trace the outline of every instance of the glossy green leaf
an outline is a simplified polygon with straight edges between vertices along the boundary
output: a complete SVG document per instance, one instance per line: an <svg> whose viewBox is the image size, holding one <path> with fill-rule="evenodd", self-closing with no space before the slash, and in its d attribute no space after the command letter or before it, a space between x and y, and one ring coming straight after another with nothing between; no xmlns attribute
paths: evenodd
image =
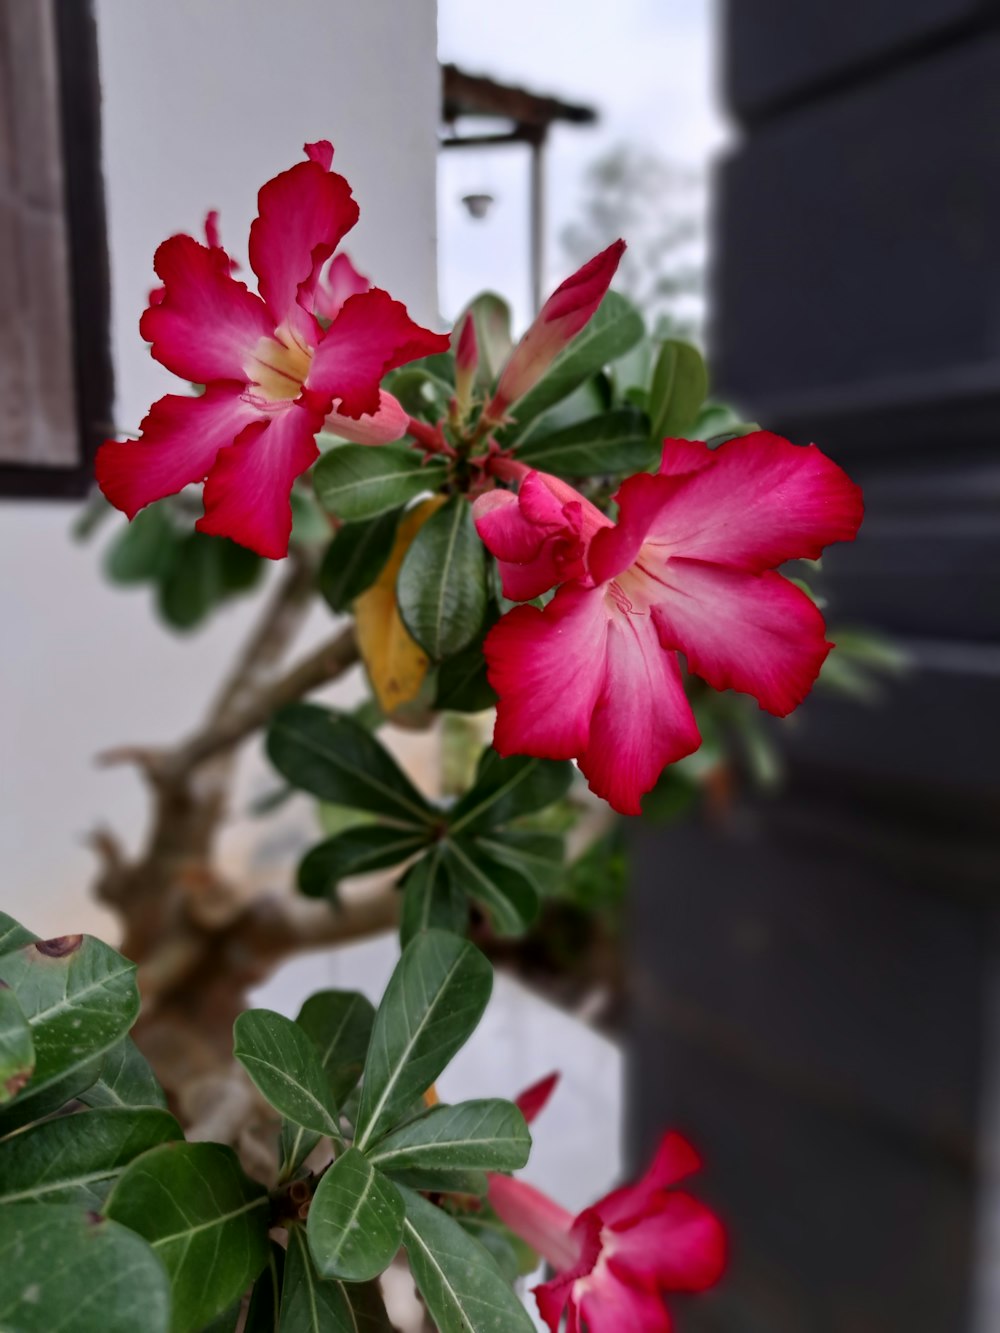
<svg viewBox="0 0 1000 1333"><path fill-rule="evenodd" d="M6 1130L54 1110L92 1085L99 1074L102 1056L125 1036L138 1014L139 1002L134 965L103 943L89 936L76 935L28 944L0 958L0 979L8 984L30 1024L36 1057L34 1074L24 1090L0 1112L0 1130Z"/></svg>
<svg viewBox="0 0 1000 1333"><path fill-rule="evenodd" d="M384 567L393 548L399 517L399 511L393 510L365 522L345 524L336 535L326 551L318 576L319 591L333 610L339 613L347 611L354 599L373 584Z"/></svg>
<svg viewBox="0 0 1000 1333"><path fill-rule="evenodd" d="M338 1113L327 1076L314 1043L298 1024L271 1010L256 1009L240 1013L234 1025L234 1055L266 1100L287 1119L304 1128L336 1139L340 1138Z"/></svg>
<svg viewBox="0 0 1000 1333"><path fill-rule="evenodd" d="M517 1278L530 1274L538 1268L540 1260L538 1254L504 1224L486 1201L482 1201L475 1211L463 1212L456 1219L462 1227L490 1252L508 1281L514 1283Z"/></svg>
<svg viewBox="0 0 1000 1333"><path fill-rule="evenodd" d="M0 912L0 956L33 942L38 938L7 913Z"/></svg>
<svg viewBox="0 0 1000 1333"><path fill-rule="evenodd" d="M582 383L627 352L643 337L645 331L642 317L626 298L611 290L604 298L591 320L555 359L544 376L511 410L516 423L504 432L504 442L516 439L526 424L566 397Z"/></svg>
<svg viewBox="0 0 1000 1333"><path fill-rule="evenodd" d="M548 435L526 438L517 448L517 459L535 468L564 477L628 474L647 469L656 459L657 451L651 442L648 417L632 408L622 408L602 414Z"/></svg>
<svg viewBox="0 0 1000 1333"><path fill-rule="evenodd" d="M474 899L487 911L495 931L502 935L517 935L523 933L539 913L539 897L533 883L520 869L496 859L473 838L461 839L448 839L447 850L451 878L468 895Z"/></svg>
<svg viewBox="0 0 1000 1333"><path fill-rule="evenodd" d="M469 910L465 895L451 879L445 841L440 841L408 871L402 883L403 895L400 929L401 942L405 947L415 935L430 929L439 929L463 935L467 927Z"/></svg>
<svg viewBox="0 0 1000 1333"><path fill-rule="evenodd" d="M371 446L345 443L333 449L321 457L314 470L314 480L318 498L325 508L346 523L370 519L401 507L421 494L438 490L445 479L445 468L438 462L425 463L422 453L409 447L400 445Z"/></svg>
<svg viewBox="0 0 1000 1333"><path fill-rule="evenodd" d="M319 1144L324 1136L286 1119L282 1119L279 1136L280 1165L278 1179L281 1184L293 1179L300 1171L308 1157Z"/></svg>
<svg viewBox="0 0 1000 1333"><path fill-rule="evenodd" d="M180 535L166 505L156 502L142 510L113 539L107 548L104 558L104 572L111 581L126 585L156 580L164 574L174 556L174 550Z"/></svg>
<svg viewBox="0 0 1000 1333"><path fill-rule="evenodd" d="M232 1304L261 1271L268 1259L268 1193L245 1176L232 1149L209 1143L177 1143L154 1148L132 1162L117 1181L105 1205L106 1215L147 1239L170 1276L172 1299L171 1333L193 1333Z"/></svg>
<svg viewBox="0 0 1000 1333"><path fill-rule="evenodd" d="M0 1327L7 1333L119 1333L167 1333L170 1326L170 1287L164 1267L146 1241L125 1227L73 1206L26 1204L0 1209Z"/></svg>
<svg viewBox="0 0 1000 1333"><path fill-rule="evenodd" d="M160 1144L183 1139L183 1132L173 1116L157 1108L109 1108L81 1112L43 1121L0 1143L0 1207L21 1202L70 1203L98 1211L117 1177L134 1158Z"/></svg>
<svg viewBox="0 0 1000 1333"><path fill-rule="evenodd" d="M670 339L662 344L654 367L649 402L652 441L657 448L665 438L687 438L694 430L708 387L707 372L704 361L696 347L688 343Z"/></svg>
<svg viewBox="0 0 1000 1333"><path fill-rule="evenodd" d="M314 993L305 1001L296 1020L316 1046L336 1102L339 1107L359 1081L375 1018L375 1009L365 996L356 992L329 990Z"/></svg>
<svg viewBox="0 0 1000 1333"><path fill-rule="evenodd" d="M384 381L385 388L398 400L409 415L425 422L436 422L445 415L449 401L454 393L454 383L425 368L416 367L411 363L394 372Z"/></svg>
<svg viewBox="0 0 1000 1333"><path fill-rule="evenodd" d="M476 835L473 841L476 846L493 859L518 871L530 881L541 894L550 894L557 888L562 878L565 858L565 841L560 835L519 829L502 829Z"/></svg>
<svg viewBox="0 0 1000 1333"><path fill-rule="evenodd" d="M449 823L452 836L498 826L552 804L566 794L572 781L573 771L569 763L519 756L503 759L490 747L485 750L480 760L474 785L451 810Z"/></svg>
<svg viewBox="0 0 1000 1333"><path fill-rule="evenodd" d="M0 981L0 1105L10 1101L20 1092L28 1081L35 1067L35 1050L29 1023L15 995L4 982Z"/></svg>
<svg viewBox="0 0 1000 1333"><path fill-rule="evenodd" d="M309 704L298 703L281 710L272 722L267 739L268 754L276 769L293 785L318 797L324 801L383 815L405 825L419 827L435 821L438 817L381 744L362 726L349 716Z"/></svg>
<svg viewBox="0 0 1000 1333"><path fill-rule="evenodd" d="M107 1052L102 1061L98 1080L80 1096L80 1100L90 1107L166 1107L166 1096L151 1068L131 1037L126 1037Z"/></svg>
<svg viewBox="0 0 1000 1333"><path fill-rule="evenodd" d="M433 1107L424 1115L390 1132L370 1148L367 1155L370 1162L385 1173L424 1167L451 1170L486 1170L506 1172L517 1170L527 1163L532 1139L523 1115L513 1103L498 1099L484 1099L464 1102L454 1106L440 1105Z"/></svg>
<svg viewBox="0 0 1000 1333"><path fill-rule="evenodd" d="M307 1233L310 1252L317 1270L322 1277L354 1282L371 1280L388 1267L401 1244L404 1209L402 1199L395 1185L375 1169L357 1149L351 1147L322 1176L312 1200L307 1217Z"/></svg>
<svg viewBox="0 0 1000 1333"><path fill-rule="evenodd" d="M486 1006L492 989L492 968L484 956L468 942L438 929L416 935L406 948L391 977L376 1016L365 1069L357 1125L356 1145L361 1150L391 1127L400 1114L431 1085L475 1029Z"/></svg>
<svg viewBox="0 0 1000 1333"><path fill-rule="evenodd" d="M475 527L467 497L457 495L450 498L420 529L405 556L398 576L396 588L399 613L409 633L435 663L460 651L476 638L483 623L487 608L486 551Z"/></svg>
<svg viewBox="0 0 1000 1333"><path fill-rule="evenodd" d="M290 1229L278 1329L278 1333L393 1333L377 1284L373 1282L347 1284L341 1281L320 1278L313 1263L304 1226L293 1225Z"/></svg>
<svg viewBox="0 0 1000 1333"><path fill-rule="evenodd" d="M427 845L429 833L376 824L351 828L318 844L309 851L300 863L298 870L298 886L301 892L312 897L333 896L341 880L399 864Z"/></svg>
<svg viewBox="0 0 1000 1333"><path fill-rule="evenodd" d="M418 1194L404 1188L402 1192L406 1209L403 1240L412 1273L439 1333L492 1333L496 1329L508 1333L533 1333L534 1324L490 1253L452 1218Z"/></svg>
<svg viewBox="0 0 1000 1333"><path fill-rule="evenodd" d="M488 608L483 630L468 646L442 663L438 669L434 705L434 709L468 713L481 712L496 705L497 696L488 680L486 662L483 649L485 634L496 620L496 612Z"/></svg>
<svg viewBox="0 0 1000 1333"><path fill-rule="evenodd" d="M157 607L161 616L172 628L185 631L195 628L224 596L225 586L219 553L215 545L217 539L198 532L192 532L178 539L173 549L172 557L157 586Z"/></svg>

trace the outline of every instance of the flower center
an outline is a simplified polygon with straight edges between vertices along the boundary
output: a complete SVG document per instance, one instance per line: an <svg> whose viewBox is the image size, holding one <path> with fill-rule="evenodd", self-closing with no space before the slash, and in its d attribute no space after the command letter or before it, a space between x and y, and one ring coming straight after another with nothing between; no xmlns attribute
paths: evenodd
<svg viewBox="0 0 1000 1333"><path fill-rule="evenodd" d="M295 400L299 395L308 373L313 353L297 342L284 325L272 337L264 336L258 342L246 365L251 394L268 402Z"/></svg>

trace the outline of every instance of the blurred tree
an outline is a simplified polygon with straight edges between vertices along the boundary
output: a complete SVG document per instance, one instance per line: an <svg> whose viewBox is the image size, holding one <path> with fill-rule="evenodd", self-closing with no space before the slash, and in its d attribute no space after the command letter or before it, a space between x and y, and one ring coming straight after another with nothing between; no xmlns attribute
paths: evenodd
<svg viewBox="0 0 1000 1333"><path fill-rule="evenodd" d="M577 266L620 236L628 236L628 246L613 284L653 321L656 336L700 337L704 318L704 177L700 171L666 160L653 150L627 142L616 145L593 160L583 172L575 222L564 228L559 239L572 267Z"/></svg>

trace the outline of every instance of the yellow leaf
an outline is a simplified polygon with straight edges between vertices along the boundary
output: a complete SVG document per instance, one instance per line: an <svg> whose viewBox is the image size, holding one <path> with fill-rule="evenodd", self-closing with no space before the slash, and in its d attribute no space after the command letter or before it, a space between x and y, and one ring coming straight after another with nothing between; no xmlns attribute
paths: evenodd
<svg viewBox="0 0 1000 1333"><path fill-rule="evenodd" d="M399 615L396 599L396 581L403 559L421 527L444 502L446 497L440 496L426 500L406 513L399 524L393 550L377 581L356 599L354 606L357 641L376 698L383 712L389 714L418 695L429 668L429 659L408 633Z"/></svg>

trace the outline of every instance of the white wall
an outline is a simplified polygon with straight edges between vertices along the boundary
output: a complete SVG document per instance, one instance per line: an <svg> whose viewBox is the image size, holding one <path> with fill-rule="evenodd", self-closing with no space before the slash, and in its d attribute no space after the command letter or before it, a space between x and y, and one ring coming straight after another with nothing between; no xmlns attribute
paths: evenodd
<svg viewBox="0 0 1000 1333"><path fill-rule="evenodd" d="M349 178L361 208L361 221L347 244L358 265L409 305L414 317L436 323L435 218L435 145L439 97L433 0L97 0L111 269L118 425L134 429L152 399L177 383L149 358L136 327L152 279L151 258L157 243L175 229L197 231L208 207L220 209L224 243L242 260L259 184L299 158L304 140L326 137L335 141L337 168ZM0 905L43 934L114 927L85 898L94 863L81 838L98 822L109 823L135 843L146 809L136 775L125 770L95 771L91 756L109 744L176 739L195 722L252 616L249 603L225 612L208 630L182 640L155 624L146 593L115 591L101 580L97 549L70 543L71 506L6 502L0 505L0 630L3 639L0 702ZM330 628L318 610L308 632L313 639Z"/></svg>

